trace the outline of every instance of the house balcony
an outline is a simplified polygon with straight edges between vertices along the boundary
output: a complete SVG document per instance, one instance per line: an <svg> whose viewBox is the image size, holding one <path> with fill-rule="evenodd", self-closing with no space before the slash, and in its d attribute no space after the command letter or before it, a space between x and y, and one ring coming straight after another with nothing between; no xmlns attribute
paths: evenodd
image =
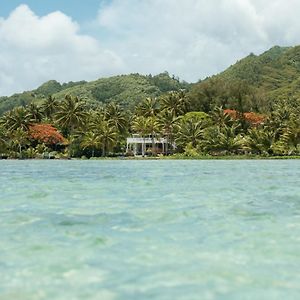
<svg viewBox="0 0 300 300"><path fill-rule="evenodd" d="M127 140L127 144L126 151L127 153L131 153L135 156L141 155L144 156L150 153L153 154L153 152L156 154L167 154L169 153L168 149L174 149L176 148L175 144L170 144L170 143L167 138L164 137L160 138L156 137L152 138L151 136L143 137L142 137L137 134L133 134L132 137L128 137Z"/></svg>
<svg viewBox="0 0 300 300"><path fill-rule="evenodd" d="M138 137L129 137L131 138L127 138L127 143L130 144L152 144L152 142L154 142L155 144L160 143L167 143L167 139L163 138L154 138L154 140L152 141L152 138L150 137L144 137L146 138Z"/></svg>

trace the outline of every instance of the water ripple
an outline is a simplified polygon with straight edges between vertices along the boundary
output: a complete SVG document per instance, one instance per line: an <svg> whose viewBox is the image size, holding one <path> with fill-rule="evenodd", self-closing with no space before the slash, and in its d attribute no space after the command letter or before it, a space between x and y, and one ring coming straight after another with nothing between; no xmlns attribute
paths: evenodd
<svg viewBox="0 0 300 300"><path fill-rule="evenodd" d="M28 300L69 299L133 300L230 299L299 299L300 265L300 161L124 161L0 161L0 277L0 299Z"/></svg>

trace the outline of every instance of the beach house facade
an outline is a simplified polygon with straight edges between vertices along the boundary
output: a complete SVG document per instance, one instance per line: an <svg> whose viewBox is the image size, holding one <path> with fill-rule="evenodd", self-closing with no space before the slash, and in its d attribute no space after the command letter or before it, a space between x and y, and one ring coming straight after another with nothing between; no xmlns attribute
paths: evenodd
<svg viewBox="0 0 300 300"><path fill-rule="evenodd" d="M138 134L133 134L132 137L128 137L127 140L126 152L127 154L131 154L135 156L140 156L138 155L144 156L146 155L155 153L156 154L160 154L167 155L169 151L170 150L174 150L176 146L175 145L174 143L170 144L167 138L163 137L157 138L159 137L152 137L151 135L143 137Z"/></svg>

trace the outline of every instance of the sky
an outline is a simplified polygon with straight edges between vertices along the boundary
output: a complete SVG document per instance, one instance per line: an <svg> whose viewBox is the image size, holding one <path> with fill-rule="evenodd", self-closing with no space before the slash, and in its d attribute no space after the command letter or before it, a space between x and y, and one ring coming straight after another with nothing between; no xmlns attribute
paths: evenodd
<svg viewBox="0 0 300 300"><path fill-rule="evenodd" d="M93 80L114 75L134 73L149 74L156 74L166 71L188 82L194 82L222 71L239 60L251 53L260 54L275 45L284 46L292 46L300 44L300 17L299 19L300 0L133 0L0 0L0 96L37 88L42 83L52 79L62 82L85 80Z"/></svg>

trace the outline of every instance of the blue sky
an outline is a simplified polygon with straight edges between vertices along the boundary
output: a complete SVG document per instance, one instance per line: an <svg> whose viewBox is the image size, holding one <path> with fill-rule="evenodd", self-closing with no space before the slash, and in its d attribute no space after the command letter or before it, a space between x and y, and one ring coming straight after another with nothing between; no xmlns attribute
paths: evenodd
<svg viewBox="0 0 300 300"><path fill-rule="evenodd" d="M63 82L82 80L92 80L113 75L133 73L154 74L166 71L177 76L181 79L192 82L220 72L250 53L260 54L275 45L290 46L300 44L300 21L299 16L300 0L177 0L31 0L0 0L0 96L35 88L44 82L53 79Z"/></svg>
<svg viewBox="0 0 300 300"><path fill-rule="evenodd" d="M52 12L56 10L59 10L75 19L80 22L90 20L96 17L99 8L102 2L103 3L106 1L92 0L28 0L2 0L0 6L0 12L2 16L6 16L14 9L18 6L22 4L27 4L33 11L39 15L44 15Z"/></svg>

